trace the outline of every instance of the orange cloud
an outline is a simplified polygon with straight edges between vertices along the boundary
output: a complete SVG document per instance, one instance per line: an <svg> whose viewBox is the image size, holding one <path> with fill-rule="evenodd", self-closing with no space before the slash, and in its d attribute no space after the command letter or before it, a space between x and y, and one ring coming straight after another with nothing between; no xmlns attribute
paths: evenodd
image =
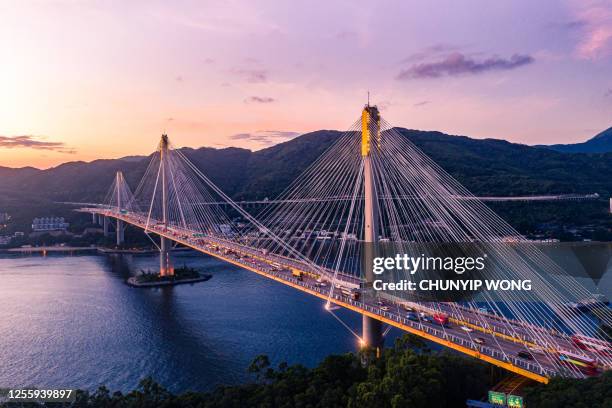
<svg viewBox="0 0 612 408"><path fill-rule="evenodd" d="M25 148L39 150L49 150L61 153L72 154L76 153L76 150L68 147L62 142L52 142L41 140L37 137L32 135L6 136L0 135L0 148L12 149L15 148Z"/></svg>

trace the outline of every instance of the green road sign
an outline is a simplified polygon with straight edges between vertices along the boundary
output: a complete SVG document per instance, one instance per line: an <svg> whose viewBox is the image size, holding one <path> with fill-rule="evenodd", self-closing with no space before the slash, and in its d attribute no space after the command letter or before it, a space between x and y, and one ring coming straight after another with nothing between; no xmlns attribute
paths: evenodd
<svg viewBox="0 0 612 408"><path fill-rule="evenodd" d="M507 406L510 408L524 408L523 398L521 396L509 395L508 394L507 401Z"/></svg>
<svg viewBox="0 0 612 408"><path fill-rule="evenodd" d="M506 396L504 393L493 391L489 391L488 394L488 402L495 405L505 406L506 404Z"/></svg>

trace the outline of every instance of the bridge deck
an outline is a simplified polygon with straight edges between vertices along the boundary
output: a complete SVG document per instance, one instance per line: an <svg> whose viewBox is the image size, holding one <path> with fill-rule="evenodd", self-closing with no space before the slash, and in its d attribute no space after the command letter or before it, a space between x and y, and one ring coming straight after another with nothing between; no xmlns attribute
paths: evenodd
<svg viewBox="0 0 612 408"><path fill-rule="evenodd" d="M526 346L537 346L529 338L526 325L516 322L516 326L509 330L501 326L501 319L497 316L484 316L467 308L459 314L455 311L456 306L442 303L437 305L450 315L449 321L460 326L443 327L427 322L410 320L405 317L406 313L399 303L391 302L387 310L383 310L380 305L368 303L345 296L338 287L358 287L359 283L355 277L341 276L335 282L336 289L330 294L330 288L317 281L316 271L305 264L289 259L263 253L258 250L233 242L218 238L206 237L193 237L192 231L165 228L161 225L147 223L146 217L135 214L126 214L100 208L83 208L78 211L100 214L121 220L135 226L155 233L198 251L212 256L335 304L373 318L436 343L490 363L525 377L544 383L558 371L558 362L552 360L548 354L535 356L534 362L517 357L518 351L525 350ZM499 345L500 350L474 342L470 333L459 328L465 326L491 339L491 343ZM416 309L432 313L437 311L419 303L403 302ZM559 344L566 344L568 351L572 349L570 338L558 334ZM298 269L305 272L302 281L293 277L289 269ZM281 269L271 264L282 264Z"/></svg>

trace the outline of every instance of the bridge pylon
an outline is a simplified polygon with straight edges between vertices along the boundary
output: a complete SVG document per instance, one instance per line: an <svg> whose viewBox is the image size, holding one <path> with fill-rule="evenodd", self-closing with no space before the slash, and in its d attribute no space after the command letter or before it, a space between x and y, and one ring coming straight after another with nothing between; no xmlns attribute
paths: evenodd
<svg viewBox="0 0 612 408"><path fill-rule="evenodd" d="M163 229L168 227L168 176L167 172L168 166L168 152L169 144L167 134L162 134L159 146L160 162L160 172L162 198L161 204ZM174 270L171 263L170 254L170 240L162 236L160 238L160 276L174 276Z"/></svg>
<svg viewBox="0 0 612 408"><path fill-rule="evenodd" d="M124 182L123 173L120 171L116 171L116 195L117 209L121 212L123 204L123 198L121 192L121 187ZM124 233L125 227L122 220L117 219L116 224L116 245L121 246L124 242ZM107 222L106 217L104 217L105 233Z"/></svg>
<svg viewBox="0 0 612 408"><path fill-rule="evenodd" d="M363 108L361 119L362 129L362 140L361 149L364 173L364 248L362 266L364 273L365 291L371 291L374 278L372 267L373 254L378 238L378 225L379 213L377 193L373 175L371 156L374 151L380 148L380 115L377 107L368 105ZM376 350L376 354L379 355L384 342L382 327L382 322L369 316L362 315L362 346Z"/></svg>

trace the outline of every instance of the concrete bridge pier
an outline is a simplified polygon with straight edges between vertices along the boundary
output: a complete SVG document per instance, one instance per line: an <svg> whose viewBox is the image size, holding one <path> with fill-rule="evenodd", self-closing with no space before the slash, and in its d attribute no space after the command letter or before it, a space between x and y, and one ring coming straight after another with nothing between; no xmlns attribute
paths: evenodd
<svg viewBox="0 0 612 408"><path fill-rule="evenodd" d="M121 246L124 242L124 233L125 227L122 220L117 219L116 228L116 244L117 246Z"/></svg>
<svg viewBox="0 0 612 408"><path fill-rule="evenodd" d="M103 231L104 237L108 237L109 233L109 219L107 216L103 216Z"/></svg>
<svg viewBox="0 0 612 408"><path fill-rule="evenodd" d="M174 275L174 271L171 264L170 255L170 248L171 244L170 240L164 237L161 237L160 248L160 276L170 276Z"/></svg>
<svg viewBox="0 0 612 408"><path fill-rule="evenodd" d="M93 224L97 224L97 215L94 211L94 213L92 213L92 222Z"/></svg>
<svg viewBox="0 0 612 408"><path fill-rule="evenodd" d="M365 315L362 315L362 338L365 346L376 350L378 356L384 344L384 339L382 335L383 332L382 327L382 322L380 321Z"/></svg>

